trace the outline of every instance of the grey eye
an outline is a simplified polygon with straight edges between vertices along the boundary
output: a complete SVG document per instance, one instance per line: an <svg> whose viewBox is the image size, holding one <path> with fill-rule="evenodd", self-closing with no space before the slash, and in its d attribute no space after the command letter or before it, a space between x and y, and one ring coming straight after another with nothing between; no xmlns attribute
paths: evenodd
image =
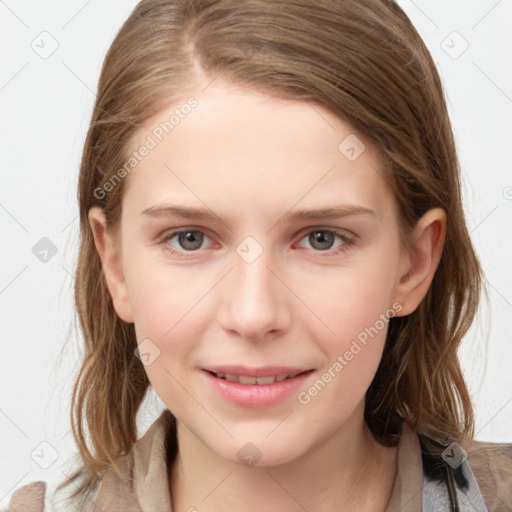
<svg viewBox="0 0 512 512"><path fill-rule="evenodd" d="M195 250L201 247L204 239L204 234L199 231L184 231L174 236L178 236L178 240L181 247L186 250Z"/></svg>
<svg viewBox="0 0 512 512"><path fill-rule="evenodd" d="M314 231L309 234L308 240L312 247L319 250L326 250L331 248L334 242L335 234L331 232L324 230L320 230L318 231Z"/></svg>

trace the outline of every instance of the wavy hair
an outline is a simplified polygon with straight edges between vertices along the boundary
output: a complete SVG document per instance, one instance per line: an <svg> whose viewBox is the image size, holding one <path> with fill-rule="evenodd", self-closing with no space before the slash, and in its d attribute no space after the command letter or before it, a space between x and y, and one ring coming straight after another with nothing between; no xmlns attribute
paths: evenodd
<svg viewBox="0 0 512 512"><path fill-rule="evenodd" d="M329 109L374 144L384 159L386 176L398 204L400 228L404 238L428 209L441 206L447 214L447 232L441 260L425 298L412 314L391 319L381 364L366 394L365 420L376 438L384 445L396 445L403 421L419 433L424 422L432 425L463 444L474 436L473 408L456 352L478 309L482 280L481 269L469 236L462 205L459 163L441 80L430 53L406 14L393 0L141 0L120 29L107 54L101 72L97 96L81 160L78 193L80 221L80 243L75 281L75 304L84 341L83 359L74 385L71 408L71 424L83 467L61 484L60 489L83 476L72 497L83 496L97 485L105 468L116 468L116 457L129 452L137 437L136 416L149 384L143 365L134 355L137 343L133 324L127 324L116 315L106 283L88 219L89 208L99 205L105 212L108 229L115 231L119 224L124 183L123 179L107 194L96 193L124 166L135 133L155 114L178 99L201 78L218 78L277 97L317 103Z"/></svg>

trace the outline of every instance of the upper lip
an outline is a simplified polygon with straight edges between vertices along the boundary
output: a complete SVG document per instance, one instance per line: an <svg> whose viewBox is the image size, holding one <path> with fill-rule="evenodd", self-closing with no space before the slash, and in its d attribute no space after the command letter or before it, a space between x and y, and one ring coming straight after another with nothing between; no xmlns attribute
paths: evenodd
<svg viewBox="0 0 512 512"><path fill-rule="evenodd" d="M238 365L224 365L220 366L209 366L202 369L215 373L219 373L257 377L265 377L281 375L288 375L297 374L312 370L312 368L296 367L271 366L256 368L250 368Z"/></svg>

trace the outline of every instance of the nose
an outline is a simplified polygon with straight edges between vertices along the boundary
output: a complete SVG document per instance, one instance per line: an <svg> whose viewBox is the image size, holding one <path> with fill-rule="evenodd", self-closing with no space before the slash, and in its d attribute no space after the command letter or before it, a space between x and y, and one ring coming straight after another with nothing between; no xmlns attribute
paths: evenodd
<svg viewBox="0 0 512 512"><path fill-rule="evenodd" d="M227 277L221 292L223 296L218 314L219 323L223 329L242 338L255 341L271 338L281 335L288 330L291 322L291 312L289 306L290 292L283 283L281 276L277 277L278 273L270 260L270 251L263 251L256 261L249 263L234 253L234 267Z"/></svg>

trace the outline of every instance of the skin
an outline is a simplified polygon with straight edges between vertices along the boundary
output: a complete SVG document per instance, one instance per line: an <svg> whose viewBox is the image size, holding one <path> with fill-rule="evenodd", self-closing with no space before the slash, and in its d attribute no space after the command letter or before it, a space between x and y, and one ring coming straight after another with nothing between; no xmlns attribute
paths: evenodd
<svg viewBox="0 0 512 512"><path fill-rule="evenodd" d="M303 389L307 389L348 349L355 338L395 304L396 317L414 311L426 293L440 259L447 219L442 209L429 210L413 230L409 251L400 244L397 205L385 180L378 151L360 135L367 148L352 162L337 147L354 130L322 106L272 97L217 80L202 92L204 86L188 91L200 104L126 177L119 230L109 233L101 210L93 207L88 215L116 311L123 320L134 323L139 344L148 337L161 354L145 368L154 390L177 418L179 454L173 464L169 485L175 510L184 511L272 510L307 511L358 510L383 511L388 503L396 473L397 449L383 447L375 440L364 422L364 397L380 361L388 324L307 405L298 402L296 393L271 407L255 409L233 406L209 388L199 369L207 365L238 364L253 367L288 365L315 369ZM299 209L316 209L343 203L372 209L375 215L355 214L333 219L292 220L284 215ZM225 221L142 215L144 209L165 204L205 207ZM264 250L256 260L248 264L235 250L246 237L251 235ZM133 149L140 147L150 130L168 117L182 100L164 109L141 129L133 141ZM205 236L198 250L177 236L161 238L177 227L203 231ZM244 466L236 454L249 441L262 453L254 467ZM317 244L310 232L322 229L336 230L353 240L350 244L335 236L331 243ZM167 246L183 255L171 254Z"/></svg>

